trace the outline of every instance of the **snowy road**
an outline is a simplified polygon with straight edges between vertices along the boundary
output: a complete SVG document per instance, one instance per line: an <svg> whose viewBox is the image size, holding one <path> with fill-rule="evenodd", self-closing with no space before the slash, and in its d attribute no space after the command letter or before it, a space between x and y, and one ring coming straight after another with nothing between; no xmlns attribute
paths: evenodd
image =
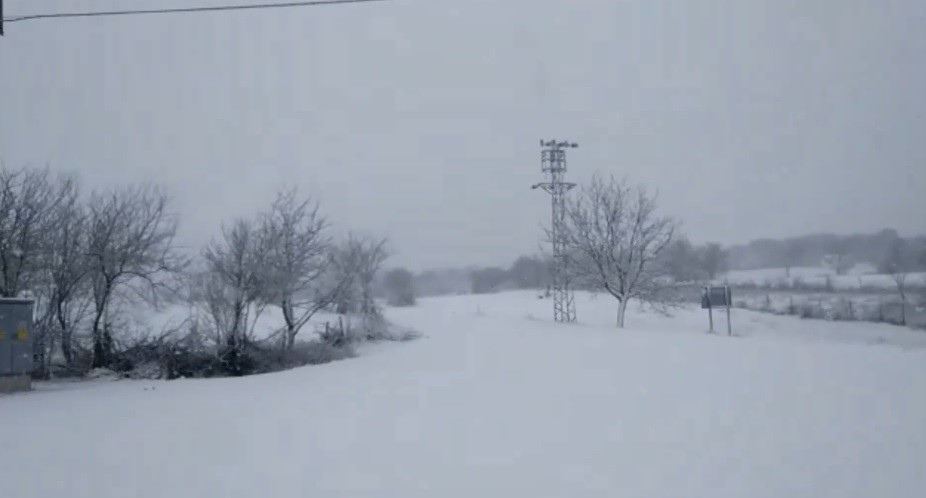
<svg viewBox="0 0 926 498"><path fill-rule="evenodd" d="M502 296L445 298L425 301L418 308L390 311L395 319L428 335L417 342L379 346L355 360L244 379L94 384L0 398L0 496L16 498L233 497L361 496L366 497L786 497L926 497L926 354L923 349L759 337L725 338L700 334L687 313L673 318L630 315L628 331L618 332L590 318L591 325L561 328L544 320L548 303L520 293ZM608 317L608 301L581 301L580 316ZM753 327L788 327L765 319L747 322Z"/></svg>

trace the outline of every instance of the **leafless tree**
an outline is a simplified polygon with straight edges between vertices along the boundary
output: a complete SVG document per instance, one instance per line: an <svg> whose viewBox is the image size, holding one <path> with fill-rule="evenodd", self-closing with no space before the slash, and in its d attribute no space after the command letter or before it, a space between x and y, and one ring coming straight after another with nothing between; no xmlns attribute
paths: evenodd
<svg viewBox="0 0 926 498"><path fill-rule="evenodd" d="M357 311L364 316L378 315L378 311L373 296L373 283L379 270L388 256L386 249L386 239L375 239L351 235L340 246L336 251L335 281L340 282L343 287L336 300L338 313L345 314Z"/></svg>
<svg viewBox="0 0 926 498"><path fill-rule="evenodd" d="M93 344L93 367L104 367L109 365L113 348L112 332L104 321L115 295L121 288L136 285L152 295L168 287L166 277L181 272L186 262L178 256L174 244L177 226L176 220L168 211L169 202L166 194L154 186L134 186L109 191L93 193L88 204L87 241L88 272L93 296L92 334Z"/></svg>
<svg viewBox="0 0 926 498"><path fill-rule="evenodd" d="M282 336L283 351L290 351L294 346L296 336L315 314L332 303L342 289L335 281L334 286L327 277L334 265L331 242L325 234L327 226L325 219L319 214L317 205L308 200L298 200L295 189L279 193L270 210L262 219L261 235L265 240L267 250L262 266L265 279L266 298L269 302L279 305L283 314L285 329Z"/></svg>
<svg viewBox="0 0 926 498"><path fill-rule="evenodd" d="M589 286L606 291L618 301L617 326L623 328L627 303L632 299L655 305L663 303L664 296L661 292L666 281L664 266L653 263L671 241L677 224L673 219L658 215L656 197L642 187L634 188L612 177L607 181L596 175L589 184L567 203L561 240L570 256L569 266L579 280Z"/></svg>
<svg viewBox="0 0 926 498"><path fill-rule="evenodd" d="M414 276L412 272L404 268L394 268L385 274L383 285L385 289L387 301L390 305L399 307L414 306L416 302L414 284Z"/></svg>
<svg viewBox="0 0 926 498"><path fill-rule="evenodd" d="M507 272L508 276L517 288L524 289L543 289L548 287L551 279L551 263L538 256L522 256L517 258Z"/></svg>
<svg viewBox="0 0 926 498"><path fill-rule="evenodd" d="M205 270L199 277L199 297L215 329L217 346L238 352L250 341L251 332L264 307L261 299L265 294L265 282L261 274L262 261L266 256L266 245L255 222L239 219L223 229L221 238L210 243L204 250Z"/></svg>
<svg viewBox="0 0 926 498"><path fill-rule="evenodd" d="M22 292L33 288L40 269L40 260L47 247L48 236L54 232L56 220L53 214L63 197L62 189L66 182L56 182L47 169L22 168L15 170L0 167L0 297L16 297Z"/></svg>
<svg viewBox="0 0 926 498"><path fill-rule="evenodd" d="M686 237L676 235L673 240L661 254L660 263L669 275L676 283L698 281L702 276L698 252Z"/></svg>
<svg viewBox="0 0 926 498"><path fill-rule="evenodd" d="M914 269L915 263L915 258L904 240L900 238L896 238L893 242L888 253L887 259L882 265L890 274L895 284L896 289L901 300L901 324L906 326L906 311L908 296L908 291L907 284L908 274Z"/></svg>
<svg viewBox="0 0 926 498"><path fill-rule="evenodd" d="M825 258L825 263L832 268L837 275L845 275L854 264L850 252L850 244L848 240L841 238L836 238L826 245L830 253Z"/></svg>
<svg viewBox="0 0 926 498"><path fill-rule="evenodd" d="M41 261L43 283L37 293L44 296L45 308L38 321L49 331L54 330L60 340L61 352L66 363L70 366L74 359L73 340L75 329L86 315L91 303L88 276L89 270L87 225L86 210L79 198L79 186L73 178L63 178L59 187L60 200L52 210L54 229L47 234L47 247ZM51 353L52 344L48 344L47 354Z"/></svg>
<svg viewBox="0 0 926 498"><path fill-rule="evenodd" d="M378 309L374 301L373 290L373 283L384 262L388 257L385 239L360 238L351 240L357 257L356 273L360 291L360 311L363 316L378 315Z"/></svg>
<svg viewBox="0 0 926 498"><path fill-rule="evenodd" d="M703 272L709 280L715 279L717 275L727 270L728 264L728 254L719 243L709 243L699 249L699 263Z"/></svg>
<svg viewBox="0 0 926 498"><path fill-rule="evenodd" d="M510 278L509 272L502 268L497 267L474 268L470 273L471 287L471 293L478 294L494 293L504 289L506 285L510 288L514 286Z"/></svg>

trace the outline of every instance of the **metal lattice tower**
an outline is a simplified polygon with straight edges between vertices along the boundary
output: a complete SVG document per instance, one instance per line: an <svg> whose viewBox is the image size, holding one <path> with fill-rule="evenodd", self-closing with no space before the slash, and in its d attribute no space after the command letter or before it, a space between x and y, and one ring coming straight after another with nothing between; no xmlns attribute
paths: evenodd
<svg viewBox="0 0 926 498"><path fill-rule="evenodd" d="M533 185L532 189L541 188L552 196L552 221L550 231L554 262L552 272L553 282L554 320L558 322L571 323L577 322L573 292L570 288L570 279L567 266L568 262L565 251L565 244L562 236L565 212L565 194L574 187L575 183L564 182L564 177L567 169L565 148L578 148L578 144L565 141L541 141L541 160L542 172L549 175L549 181Z"/></svg>

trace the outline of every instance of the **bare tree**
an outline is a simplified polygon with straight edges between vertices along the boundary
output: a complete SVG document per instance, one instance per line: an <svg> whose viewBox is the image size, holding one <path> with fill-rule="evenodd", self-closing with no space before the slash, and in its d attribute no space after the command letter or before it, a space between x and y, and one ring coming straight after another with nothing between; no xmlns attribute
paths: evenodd
<svg viewBox="0 0 926 498"><path fill-rule="evenodd" d="M253 327L263 310L262 296L266 295L265 282L261 274L262 261L266 254L266 246L255 223L244 219L239 219L223 229L221 238L210 243L204 250L205 270L199 277L199 297L215 329L215 340L220 349L226 348L237 355L249 342Z"/></svg>
<svg viewBox="0 0 926 498"><path fill-rule="evenodd" d="M337 281L333 286L327 276L333 266L332 244L325 234L327 225L325 220L318 212L318 206L310 201L297 199L296 190L289 190L278 195L269 213L264 216L261 229L267 250L262 266L266 280L265 290L269 301L279 305L283 315L285 328L282 338L283 351L290 351L294 346L296 336L315 314L331 304L342 290Z"/></svg>
<svg viewBox="0 0 926 498"><path fill-rule="evenodd" d="M4 230L0 236L3 258L3 281L9 283L6 289L11 295L29 295L35 302L34 347L38 362L35 371L47 374L50 360L59 338L67 361L71 362L71 326L61 330L59 316L70 316L69 307L61 302L70 303L71 285L62 283L62 239L71 237L74 215L79 209L77 181L71 176L52 177L47 170L26 169L0 172L0 182L3 186L0 202L4 207L0 225ZM83 260L83 248L78 248L76 259ZM74 258L69 258L68 264L72 263Z"/></svg>
<svg viewBox="0 0 926 498"><path fill-rule="evenodd" d="M93 315L91 328L93 343L93 367L109 366L113 349L112 331L104 321L115 295L120 288L136 284L151 295L167 287L166 277L181 271L186 263L176 254L174 245L177 223L168 211L168 197L160 189L150 186L136 186L104 192L96 192L91 196L88 207L87 236L88 271L93 295Z"/></svg>
<svg viewBox="0 0 926 498"><path fill-rule="evenodd" d="M75 329L86 315L91 302L88 279L89 267L87 255L88 249L87 224L86 211L79 198L79 186L73 178L63 178L59 187L60 200L52 211L54 229L47 234L47 247L42 259L43 285L38 293L44 295L46 306L40 320L48 331L54 330L60 340L61 352L67 365L71 365L74 359L73 338ZM47 353L51 353L51 344L48 344Z"/></svg>
<svg viewBox="0 0 926 498"><path fill-rule="evenodd" d="M61 202L63 182L55 182L47 169L24 168L16 170L0 168L0 297L16 297L23 291L32 289L40 269L40 259L47 247L48 235L54 232L56 219L53 214L57 205Z"/></svg>
<svg viewBox="0 0 926 498"><path fill-rule="evenodd" d="M379 270L388 256L385 246L387 241L383 239L374 239L350 235L340 246L336 251L336 259L334 279L343 289L338 295L336 301L338 313L343 314L358 312L365 317L379 315L373 296L373 283Z"/></svg>
<svg viewBox="0 0 926 498"><path fill-rule="evenodd" d="M709 243L699 249L699 263L702 270L709 280L715 279L717 275L727 270L728 253L717 243Z"/></svg>
<svg viewBox="0 0 926 498"><path fill-rule="evenodd" d="M569 255L571 271L585 284L606 291L618 301L617 326L623 328L627 304L632 299L659 306L663 298L661 291L666 281L663 266L654 263L671 241L677 224L673 219L658 215L656 197L642 188L634 188L612 177L607 181L596 175L589 184L567 203L561 239Z"/></svg>
<svg viewBox="0 0 926 498"><path fill-rule="evenodd" d="M676 236L661 255L662 262L661 263L670 277L676 282L689 282L698 280L701 276L701 265L698 256L698 252L685 236L680 237Z"/></svg>
<svg viewBox="0 0 926 498"><path fill-rule="evenodd" d="M824 263L832 268L837 275L845 275L854 264L850 252L850 240L836 237L826 245L829 252L824 259Z"/></svg>
<svg viewBox="0 0 926 498"><path fill-rule="evenodd" d="M518 289L543 289L549 286L551 278L550 263L539 256L522 256L517 258L507 272L507 276Z"/></svg>
<svg viewBox="0 0 926 498"><path fill-rule="evenodd" d="M908 295L907 280L909 272L913 270L915 263L914 258L903 239L897 237L892 243L886 260L882 265L884 269L888 271L891 276L901 300L901 324L906 326L906 311Z"/></svg>
<svg viewBox="0 0 926 498"><path fill-rule="evenodd" d="M360 313L364 316L378 315L378 311L373 296L373 283L378 273L388 256L385 239L359 238L351 237L348 244L355 256L357 281L360 293Z"/></svg>
<svg viewBox="0 0 926 498"><path fill-rule="evenodd" d="M494 293L502 290L507 283L510 289L512 282L509 273L502 268L496 267L475 268L470 274L471 286L471 293L478 294Z"/></svg>
<svg viewBox="0 0 926 498"><path fill-rule="evenodd" d="M386 291L387 301L390 305L399 307L414 306L416 302L414 284L414 276L411 271L404 268L395 268L386 273L384 279L384 286Z"/></svg>

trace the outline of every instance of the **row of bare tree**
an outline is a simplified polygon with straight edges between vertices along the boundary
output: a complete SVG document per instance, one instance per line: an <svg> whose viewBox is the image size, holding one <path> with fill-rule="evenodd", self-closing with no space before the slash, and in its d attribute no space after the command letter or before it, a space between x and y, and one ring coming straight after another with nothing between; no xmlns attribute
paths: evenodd
<svg viewBox="0 0 926 498"><path fill-rule="evenodd" d="M91 339L92 366L108 366L115 343L109 317L118 301L142 298L156 301L161 292L171 287L171 279L184 269L185 262L174 249L176 219L167 212L168 198L154 186L136 186L106 191L94 191L84 199L77 181L72 177L52 175L47 169L26 168L15 170L3 168L0 172L0 294L4 297L32 297L36 300L39 343L45 356L58 345L65 362L72 363L75 355L75 335L82 327Z"/></svg>
<svg viewBox="0 0 926 498"><path fill-rule="evenodd" d="M58 357L66 364L92 368L112 366L125 338L118 325L120 311L143 302L155 308L168 300L182 300L190 304L191 318L210 338L217 354L239 355L253 340L254 323L263 312L280 312L284 325L277 335L280 350L292 350L298 335L318 311L331 307L342 313L378 314L371 289L374 278L386 258L385 241L350 236L345 241L335 241L317 205L292 190L280 193L268 210L254 217L232 221L199 255L186 253L176 245L177 217L171 213L169 196L157 186L141 185L82 193L79 183L74 177L53 175L48 169L0 169L0 297L30 297L36 301L37 352L45 364Z"/></svg>

